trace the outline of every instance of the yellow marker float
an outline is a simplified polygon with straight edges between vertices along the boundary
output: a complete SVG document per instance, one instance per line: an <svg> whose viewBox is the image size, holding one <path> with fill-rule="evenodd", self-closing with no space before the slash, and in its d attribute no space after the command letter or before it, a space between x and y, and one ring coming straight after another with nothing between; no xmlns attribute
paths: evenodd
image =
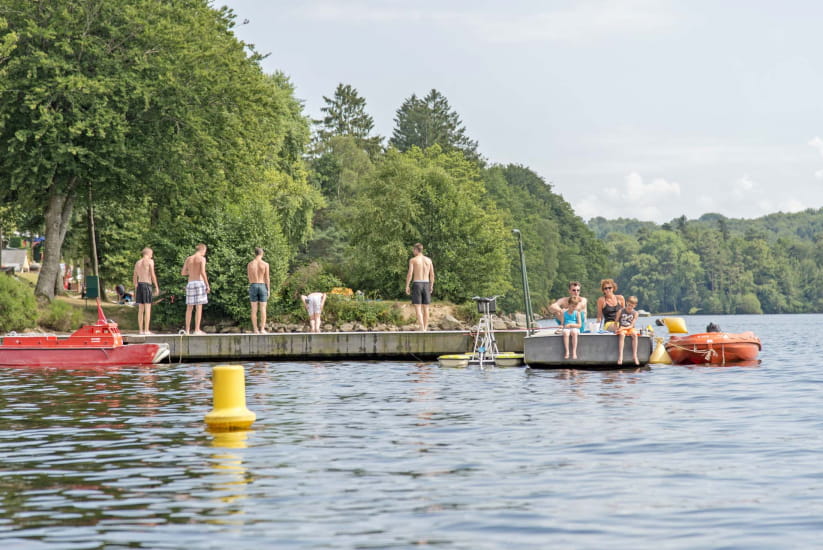
<svg viewBox="0 0 823 550"><path fill-rule="evenodd" d="M678 317L669 317L662 319L668 329L669 333L688 333L686 326L685 319Z"/></svg>
<svg viewBox="0 0 823 550"><path fill-rule="evenodd" d="M655 337L656 346L651 355L648 363L655 364L672 364L672 361L663 343L663 337Z"/></svg>
<svg viewBox="0 0 823 550"><path fill-rule="evenodd" d="M240 365L218 365L213 368L213 410L205 416L205 421L210 431L248 430L256 419L256 414L248 410L246 406L244 368Z"/></svg>

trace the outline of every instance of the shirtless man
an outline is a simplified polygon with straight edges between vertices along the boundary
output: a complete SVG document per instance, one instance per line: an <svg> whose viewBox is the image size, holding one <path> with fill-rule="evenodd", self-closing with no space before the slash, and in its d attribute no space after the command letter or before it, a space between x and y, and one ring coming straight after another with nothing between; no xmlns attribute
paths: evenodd
<svg viewBox="0 0 823 550"><path fill-rule="evenodd" d="M584 317L587 310L587 298L580 296L581 288L581 284L576 281L571 281L568 286L570 295L569 297L562 297L548 307L548 311L552 315L562 324L564 310L568 309L568 304L570 296L577 296L580 300L577 306L576 310L581 311Z"/></svg>
<svg viewBox="0 0 823 550"><path fill-rule="evenodd" d="M136 299L138 306L138 322L139 334L144 335L152 334L149 329L150 324L152 301L153 297L152 292L152 286L153 284L155 294L159 294L160 291L155 272L153 257L153 250L147 247L142 250L142 258L135 263L133 273L133 285L135 289Z"/></svg>
<svg viewBox="0 0 823 550"><path fill-rule="evenodd" d="M267 302L270 291L270 271L269 264L262 260L264 252L262 248L258 247L255 250L256 257L248 263L247 268L248 279L250 284L249 289L249 295L251 306L251 319L253 331L256 334L260 333L265 334L267 307ZM260 323L258 329L257 318L258 306L260 311Z"/></svg>
<svg viewBox="0 0 823 550"><path fill-rule="evenodd" d="M422 243L416 243L413 248L413 256L409 261L409 267L406 280L406 294L410 296L415 309L420 330L427 331L429 316L429 306L435 278L433 264L430 258L423 255L423 247Z"/></svg>
<svg viewBox="0 0 823 550"><path fill-rule="evenodd" d="M206 273L206 262L205 255L207 248L205 244L201 243L196 246L196 252L185 260L183 267L180 274L188 277L188 282L186 288L186 320L185 333L189 334L191 322L192 310L195 309L195 335L205 334L200 330L200 326L202 315L202 306L208 303L207 295L210 291L210 287L208 281Z"/></svg>

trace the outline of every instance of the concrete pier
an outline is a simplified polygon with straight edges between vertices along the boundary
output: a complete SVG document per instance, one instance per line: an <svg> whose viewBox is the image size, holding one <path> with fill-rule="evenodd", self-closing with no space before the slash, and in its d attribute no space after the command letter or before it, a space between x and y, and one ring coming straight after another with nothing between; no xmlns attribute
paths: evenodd
<svg viewBox="0 0 823 550"><path fill-rule="evenodd" d="M467 331L447 331L409 332L397 331L393 332L353 332L189 335L159 334L147 336L123 335L126 343L156 342L169 344L170 350L169 362L194 361L255 360L289 359L306 360L361 359L397 359L433 361L440 355L471 352L474 346L474 335ZM522 352L525 330L494 331L500 352Z"/></svg>

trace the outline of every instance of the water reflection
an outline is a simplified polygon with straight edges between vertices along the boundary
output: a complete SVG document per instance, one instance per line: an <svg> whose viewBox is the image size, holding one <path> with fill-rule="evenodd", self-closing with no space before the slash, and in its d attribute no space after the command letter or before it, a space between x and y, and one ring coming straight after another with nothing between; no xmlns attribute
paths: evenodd
<svg viewBox="0 0 823 550"><path fill-rule="evenodd" d="M211 454L212 466L216 474L212 486L218 499L224 504L235 503L248 497L247 487L253 480L241 454L226 451L219 453ZM244 449L248 447L247 441L251 430L235 430L237 431L210 432L212 437L211 446L223 449ZM223 524L231 523L242 524L236 517L232 522L225 519L210 521ZM233 510L232 515L242 514L242 509Z"/></svg>

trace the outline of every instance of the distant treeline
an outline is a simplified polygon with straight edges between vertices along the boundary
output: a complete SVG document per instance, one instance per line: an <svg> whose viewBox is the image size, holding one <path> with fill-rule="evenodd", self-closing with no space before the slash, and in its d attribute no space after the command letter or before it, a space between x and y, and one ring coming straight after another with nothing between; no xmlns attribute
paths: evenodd
<svg viewBox="0 0 823 550"><path fill-rule="evenodd" d="M682 217L661 225L630 219L608 220L594 217L588 225L606 245L615 278L623 290L637 295L643 308L658 312L709 313L793 313L818 312L823 309L823 209L809 209L796 214L776 213L754 219L731 219L712 212L692 221Z"/></svg>

